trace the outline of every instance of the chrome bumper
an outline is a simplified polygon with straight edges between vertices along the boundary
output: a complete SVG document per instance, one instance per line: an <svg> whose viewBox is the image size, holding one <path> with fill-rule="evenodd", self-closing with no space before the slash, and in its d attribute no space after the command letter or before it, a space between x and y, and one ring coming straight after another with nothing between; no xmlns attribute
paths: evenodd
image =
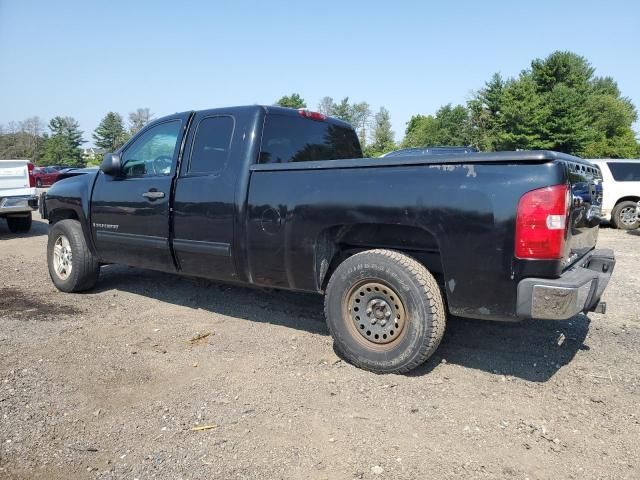
<svg viewBox="0 0 640 480"><path fill-rule="evenodd" d="M0 198L0 214L27 213L38 208L38 196L14 196L12 197L8 197Z"/></svg>
<svg viewBox="0 0 640 480"><path fill-rule="evenodd" d="M601 296L607 286L615 265L615 259L613 251L609 249L598 249L589 253L575 266L566 271L557 279L528 278L520 281L518 287L517 316L523 318L546 319L561 320L568 319L581 312L592 311L599 305Z"/></svg>

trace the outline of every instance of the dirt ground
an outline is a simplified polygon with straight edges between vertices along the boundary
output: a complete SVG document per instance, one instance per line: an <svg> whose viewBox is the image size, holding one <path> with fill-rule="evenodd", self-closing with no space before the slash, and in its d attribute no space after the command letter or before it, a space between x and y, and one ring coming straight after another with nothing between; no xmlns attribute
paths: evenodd
<svg viewBox="0 0 640 480"><path fill-rule="evenodd" d="M104 267L96 290L75 296L56 291L48 277L45 260L46 224L37 220L30 235L15 236L0 222L0 478L18 479L230 479L397 479L500 478L513 479L604 478L609 479L640 478L640 239L637 234L602 228L599 246L615 248L618 264L605 298L609 305L607 315L581 315L564 322L543 321L509 324L451 319L442 345L429 362L410 375L377 375L354 368L336 357L323 318L321 297L226 286L207 281L117 266Z"/></svg>

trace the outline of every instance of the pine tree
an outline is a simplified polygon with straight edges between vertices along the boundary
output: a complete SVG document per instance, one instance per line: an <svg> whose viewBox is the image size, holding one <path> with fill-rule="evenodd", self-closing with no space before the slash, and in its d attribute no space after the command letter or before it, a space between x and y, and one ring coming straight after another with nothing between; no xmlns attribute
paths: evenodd
<svg viewBox="0 0 640 480"><path fill-rule="evenodd" d="M45 140L43 156L44 163L48 165L84 166L80 146L84 141L82 138L83 132L79 129L79 125L77 121L71 117L63 117L57 116L50 121L48 126L52 135Z"/></svg>
<svg viewBox="0 0 640 480"><path fill-rule="evenodd" d="M113 112L108 112L95 130L93 136L96 146L103 148L111 152L116 150L125 143L128 138L124 125L122 117L117 113Z"/></svg>
<svg viewBox="0 0 640 480"><path fill-rule="evenodd" d="M349 102L349 97L345 97L340 103L334 105L332 110L331 116L342 120L348 123L353 124L353 109Z"/></svg>

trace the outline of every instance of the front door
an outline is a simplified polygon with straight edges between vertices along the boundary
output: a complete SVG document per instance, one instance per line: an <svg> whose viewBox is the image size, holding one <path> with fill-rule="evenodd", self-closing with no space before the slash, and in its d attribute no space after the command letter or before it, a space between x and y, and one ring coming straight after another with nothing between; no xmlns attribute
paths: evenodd
<svg viewBox="0 0 640 480"><path fill-rule="evenodd" d="M123 263L129 265L168 271L175 271L169 244L170 204L172 180L175 174L177 159L188 116L184 114L152 124L142 131L124 147L121 153L122 173L118 176L111 176L100 172L95 184L91 207L91 218L94 240L100 259L105 262Z"/></svg>

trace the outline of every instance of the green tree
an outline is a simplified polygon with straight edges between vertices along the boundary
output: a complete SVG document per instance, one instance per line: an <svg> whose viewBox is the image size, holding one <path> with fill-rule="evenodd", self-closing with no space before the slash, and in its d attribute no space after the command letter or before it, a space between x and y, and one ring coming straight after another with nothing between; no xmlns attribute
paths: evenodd
<svg viewBox="0 0 640 480"><path fill-rule="evenodd" d="M365 156L370 157L375 157L393 150L396 148L394 137L394 133L391 124L390 115L387 109L383 107L381 107L374 117L372 128L371 141L365 151Z"/></svg>
<svg viewBox="0 0 640 480"><path fill-rule="evenodd" d="M589 126L591 141L585 146L584 156L588 158L630 158L635 157L640 153L634 131L630 127L637 119L637 112L618 96L608 94L597 93L588 98L586 108L590 121Z"/></svg>
<svg viewBox="0 0 640 480"><path fill-rule="evenodd" d="M545 122L549 117L547 105L537 90L537 86L528 73L524 73L516 80L508 81L505 86L501 112L500 127L497 137L497 149L502 150L529 149L544 149L549 148L548 133Z"/></svg>
<svg viewBox="0 0 640 480"><path fill-rule="evenodd" d="M306 103L302 97L297 93L293 93L289 96L284 96L279 99L275 104L284 107L296 109L306 108L307 107Z"/></svg>
<svg viewBox="0 0 640 480"><path fill-rule="evenodd" d="M124 127L123 119L118 113L112 112L108 112L94 131L93 136L96 146L103 148L111 152L115 151L127 141L128 135Z"/></svg>
<svg viewBox="0 0 640 480"><path fill-rule="evenodd" d="M349 102L349 97L345 97L340 103L334 104L331 116L342 120L348 123L353 124L354 120L353 109Z"/></svg>
<svg viewBox="0 0 640 480"><path fill-rule="evenodd" d="M531 63L531 73L533 80L541 93L547 92L551 92L557 85L562 84L573 90L580 94L585 94L589 88L589 83L593 76L595 70L587 60L586 58L569 51L556 51L544 59L534 59Z"/></svg>
<svg viewBox="0 0 640 480"><path fill-rule="evenodd" d="M469 127L470 143L481 151L492 151L496 149L498 144L498 133L500 129L501 113L505 83L503 79L499 73L495 73L482 89L475 93L472 99L468 102L467 107L469 111Z"/></svg>
<svg viewBox="0 0 640 480"><path fill-rule="evenodd" d="M637 118L637 112L630 99L622 96L617 84L611 77L594 77L594 68L587 59L574 53L557 51L542 59L534 59L531 63L531 68L522 72L518 78L504 81L497 74L467 103L470 119L471 142L482 150L528 149L547 148L563 152L590 157L628 157L637 155L639 145L632 127Z"/></svg>
<svg viewBox="0 0 640 480"><path fill-rule="evenodd" d="M584 108L585 94L564 84L560 83L555 85L553 89L545 95L546 109L548 116L544 121L548 134L548 149L564 152L569 152L582 155L592 136L589 126L588 111Z"/></svg>
<svg viewBox="0 0 640 480"><path fill-rule="evenodd" d="M429 115L428 116L418 115L411 118L407 125L405 138L402 146L409 147L434 146L442 145L445 146L456 146L467 145L470 143L469 120L468 110L464 106L447 104L442 107L436 112L435 116Z"/></svg>
<svg viewBox="0 0 640 480"><path fill-rule="evenodd" d="M56 116L50 121L48 126L51 134L44 143L43 160L46 165L84 166L80 146L84 141L82 138L83 132L79 129L79 125L77 121L71 117L64 117Z"/></svg>

